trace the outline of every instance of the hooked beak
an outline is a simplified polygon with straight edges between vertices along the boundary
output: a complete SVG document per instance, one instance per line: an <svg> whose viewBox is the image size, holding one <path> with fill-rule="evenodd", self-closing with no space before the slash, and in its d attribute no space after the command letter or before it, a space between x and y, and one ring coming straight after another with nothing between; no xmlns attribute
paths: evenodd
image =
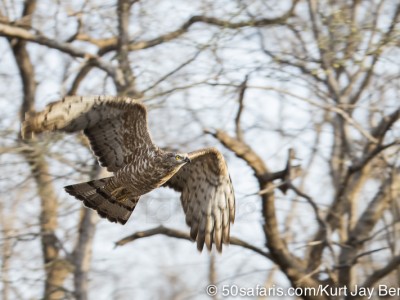
<svg viewBox="0 0 400 300"><path fill-rule="evenodd" d="M187 163L191 163L191 159L189 157L185 157L184 161Z"/></svg>

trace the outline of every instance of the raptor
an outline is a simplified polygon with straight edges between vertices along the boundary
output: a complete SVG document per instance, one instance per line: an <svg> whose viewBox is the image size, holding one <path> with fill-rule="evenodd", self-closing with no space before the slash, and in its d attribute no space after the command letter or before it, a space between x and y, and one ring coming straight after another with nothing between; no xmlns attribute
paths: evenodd
<svg viewBox="0 0 400 300"><path fill-rule="evenodd" d="M80 200L88 207L97 211L100 216L106 218L110 221L126 224L141 196L159 187L169 187L181 193L181 201L186 217L186 222L190 228L190 237L197 242L197 247L201 252L205 244L210 251L214 243L218 252L222 251L222 243L229 244L230 224L234 222L235 214L235 197L230 177L223 155L215 148L207 148L187 153L178 153L165 151L153 143L147 125L147 109L140 101L127 97L99 96L71 96L49 104L40 112L31 112L27 114L23 123L21 132L23 139L31 139L34 135L47 131L61 131L70 133L83 131L89 140L91 148L101 166L106 167L114 176L66 186L65 191Z"/></svg>

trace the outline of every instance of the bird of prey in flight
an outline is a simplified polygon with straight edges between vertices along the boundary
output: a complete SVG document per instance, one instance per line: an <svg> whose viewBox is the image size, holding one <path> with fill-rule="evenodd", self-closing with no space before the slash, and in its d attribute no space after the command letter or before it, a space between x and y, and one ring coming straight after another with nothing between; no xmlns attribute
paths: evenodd
<svg viewBox="0 0 400 300"><path fill-rule="evenodd" d="M111 172L114 176L66 186L65 190L78 199L83 201L84 205L97 211L99 215L113 222L126 223L133 211L141 196L159 187L169 187L181 193L181 201L186 217L186 222L190 228L190 237L197 242L197 248L201 251L205 244L210 251L214 242L218 252L222 251L222 243L229 244L230 224L234 222L235 212L235 198L231 181L223 155L215 148L207 148L187 153L175 153L162 150L153 143L147 125L147 109L140 101L126 97L100 96L71 96L50 104L41 112L28 113L22 125L22 137L27 140L39 133L46 131L61 131L71 133L83 130L90 142L91 149L101 165Z"/></svg>

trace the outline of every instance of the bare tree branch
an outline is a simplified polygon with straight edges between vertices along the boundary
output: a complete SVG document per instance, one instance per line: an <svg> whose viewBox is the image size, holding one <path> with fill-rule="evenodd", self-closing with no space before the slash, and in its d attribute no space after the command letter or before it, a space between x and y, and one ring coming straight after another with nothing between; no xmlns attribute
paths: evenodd
<svg viewBox="0 0 400 300"><path fill-rule="evenodd" d="M74 57L84 58L94 65L98 67L106 72L114 78L117 78L117 73L115 69L110 65L100 60L97 56L87 52L81 50L67 43L59 42L54 39L49 38L39 34L36 35L29 32L28 30L21 28L5 24L0 24L0 35L12 39L18 39L32 42L52 48L60 51Z"/></svg>
<svg viewBox="0 0 400 300"><path fill-rule="evenodd" d="M398 256L395 256L390 260L388 262L384 267L375 271L364 281L363 286L366 287L370 287L374 286L377 282L398 268L400 264L400 255L396 255Z"/></svg>
<svg viewBox="0 0 400 300"><path fill-rule="evenodd" d="M135 98L140 95L136 92L135 83L135 77L133 73L132 69L130 65L128 43L129 45L129 29L130 11L131 5L130 1L126 0L118 0L117 8L118 22L118 40L117 47L118 53L117 58L119 65L119 70L121 70L122 76L114 77L116 84L118 94L123 96L127 95Z"/></svg>
<svg viewBox="0 0 400 300"><path fill-rule="evenodd" d="M126 244L137 240L143 238L150 237L156 235L164 235L175 238L180 239L187 240L193 242L188 233L184 232L178 230L165 227L161 225L158 227L144 231L136 232L135 233L125 237L115 243L116 247L125 245ZM251 250L267 258L271 258L269 253L262 250L240 239L235 237L230 237L230 244L233 245L240 246L247 249Z"/></svg>
<svg viewBox="0 0 400 300"><path fill-rule="evenodd" d="M398 22L398 19L400 15L400 4L398 4L395 10L394 16L393 16L391 24L381 40L379 41L377 49L373 53L373 59L371 64L364 76L360 87L354 95L350 100L350 103L354 104L358 102L362 94L371 81L373 73L375 69L376 64L378 61L383 51L383 47L392 40L392 34Z"/></svg>
<svg viewBox="0 0 400 300"><path fill-rule="evenodd" d="M32 170L32 175L37 185L38 190L38 194L41 200L41 208L40 223L42 250L46 276L45 280L44 299L60 299L65 295L61 288L65 279L71 270L68 262L59 256L60 246L55 232L57 228L57 210L58 206L56 193L49 174L49 168L42 154L38 151L29 151L25 153L25 157ZM13 52L19 69L24 91L24 98L21 110L21 119L23 120L26 112L32 109L35 99L36 85L33 65L27 52L25 38L14 43L11 41ZM25 14L32 14L36 5L36 1L29 0L25 2L24 11ZM0 23L0 32L4 25L7 29L7 26ZM19 33L24 29L20 29Z"/></svg>
<svg viewBox="0 0 400 300"><path fill-rule="evenodd" d="M288 11L279 17L268 19L270 18L237 22L231 22L213 17L201 16L202 15L193 16L187 21L181 25L179 29L176 30L147 41L132 42L129 46L129 50L132 51L142 50L159 45L177 38L187 32L191 26L197 23L202 23L229 29L237 29L245 27L261 27L277 25L283 25L289 17L293 15L296 6L299 0L293 0L292 4ZM112 51L116 49L116 40L110 39L98 41L99 40L93 40L86 36L82 36L86 41L90 41L98 45L107 45L102 47L100 54Z"/></svg>
<svg viewBox="0 0 400 300"><path fill-rule="evenodd" d="M384 212L389 206L390 202L397 198L400 194L400 170L396 170L382 185L379 191L363 213L359 219L353 230L349 233L349 237L345 247L343 247L339 259L339 263L341 267L339 271L339 282L343 285L348 284L350 282L350 273L354 265L353 263L357 255L357 252L363 245L371 231L382 216Z"/></svg>
<svg viewBox="0 0 400 300"><path fill-rule="evenodd" d="M235 120L236 132L236 136L238 140L243 142L243 134L240 123L241 116L244 106L243 101L244 103L244 97L247 86L248 78L249 78L249 74L248 73L245 77L245 78L239 87L239 96L238 101L239 105L237 114Z"/></svg>

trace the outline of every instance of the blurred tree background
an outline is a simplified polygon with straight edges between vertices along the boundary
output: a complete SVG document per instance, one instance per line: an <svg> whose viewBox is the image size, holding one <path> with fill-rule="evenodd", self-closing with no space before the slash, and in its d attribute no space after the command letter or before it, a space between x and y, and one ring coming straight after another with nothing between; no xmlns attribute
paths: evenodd
<svg viewBox="0 0 400 300"><path fill-rule="evenodd" d="M400 276L399 222L400 166L400 62L400 5L398 1L326 0L203 0L33 1L1 0L0 5L0 244L1 270L0 287L3 299L207 299L205 288L209 283L246 288L307 287L375 287L380 284L399 288ZM48 103L67 95L100 95L105 94L141 98L149 108L149 121L154 141L160 146L189 151L205 145L218 147L226 155L236 193L237 217L232 229L232 244L220 255L205 252L199 254L189 238L178 194L165 188L143 196L128 223L122 226L102 220L62 190L64 185L88 180L102 174L82 136L45 135L29 145L20 140L20 124L26 112L41 109ZM354 296L302 295L303 299L367 299L360 293Z"/></svg>

